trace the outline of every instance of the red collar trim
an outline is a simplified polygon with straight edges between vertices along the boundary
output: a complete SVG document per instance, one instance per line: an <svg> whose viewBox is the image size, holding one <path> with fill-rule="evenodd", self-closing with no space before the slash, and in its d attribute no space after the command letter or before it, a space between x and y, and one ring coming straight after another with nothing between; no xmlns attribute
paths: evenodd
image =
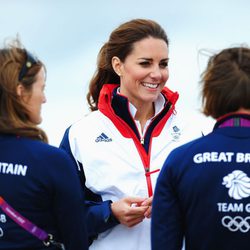
<svg viewBox="0 0 250 250"><path fill-rule="evenodd" d="M151 174L159 170L150 172L150 148L148 155L133 131L126 122L122 120L119 116L116 115L112 108L111 103L113 90L119 85L115 84L105 84L101 90L98 105L99 110L111 120L123 136L127 138L132 138L134 142L142 161L144 166L146 179L147 181L148 193L149 197L153 195L153 190L151 182ZM164 88L162 93L172 105L168 112L154 129L152 136L158 136L162 130L165 124L169 117L174 111L174 107L179 95L177 92L173 92L167 88Z"/></svg>
<svg viewBox="0 0 250 250"><path fill-rule="evenodd" d="M102 90L101 89L98 105L98 109L114 123L117 128L124 137L129 138L133 137L134 134L132 130L127 124L126 122L122 120L119 116L117 116L112 108L111 103L113 90L120 85L118 84L104 84ZM175 105L178 99L179 95L177 92L172 91L166 87L162 90L162 93L168 100L172 105L170 111L160 122L154 131L154 136L158 136L163 128L170 115L174 112L175 108Z"/></svg>

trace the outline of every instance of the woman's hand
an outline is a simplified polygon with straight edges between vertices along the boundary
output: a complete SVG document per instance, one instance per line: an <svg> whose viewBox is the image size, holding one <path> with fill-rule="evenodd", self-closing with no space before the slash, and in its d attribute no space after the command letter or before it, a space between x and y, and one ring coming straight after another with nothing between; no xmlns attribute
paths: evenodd
<svg viewBox="0 0 250 250"><path fill-rule="evenodd" d="M144 217L145 219L145 214L147 214L147 210L149 209L149 205L147 205L147 200L149 200L145 198L133 197L126 197L122 199L111 204L111 208L113 215L117 218L120 223L128 227L132 227L143 221ZM144 203L145 201L145 205L141 205Z"/></svg>
<svg viewBox="0 0 250 250"><path fill-rule="evenodd" d="M146 218L150 218L151 217L152 207L153 196L150 197L144 200L141 204L141 206L145 206L148 207L148 208L144 214L144 215Z"/></svg>

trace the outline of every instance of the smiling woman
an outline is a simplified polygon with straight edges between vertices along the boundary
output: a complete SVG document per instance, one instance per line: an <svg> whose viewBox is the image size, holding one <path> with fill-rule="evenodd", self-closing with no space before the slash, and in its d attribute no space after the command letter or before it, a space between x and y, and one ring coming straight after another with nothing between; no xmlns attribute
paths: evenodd
<svg viewBox="0 0 250 250"><path fill-rule="evenodd" d="M150 250L150 224L151 208L154 186L165 156L173 148L187 140L201 135L200 131L197 131L186 125L183 119L179 120L175 107L179 94L164 86L168 79L168 38L165 32L159 24L152 20L144 19L134 19L120 25L114 30L99 52L96 72L90 82L87 98L91 113L70 127L66 132L61 145L78 164L77 168L81 170L80 174L82 182L87 194L88 204L87 222L89 235L92 241L90 249L101 250L113 249L128 250Z"/></svg>
<svg viewBox="0 0 250 250"><path fill-rule="evenodd" d="M153 104L157 99L165 85L165 84L169 77L168 66L168 44L163 40L158 38L148 37L134 43L133 51L123 62L116 55L112 59L112 64L114 71L120 76L120 94L125 96L129 99L131 104L137 109L135 120L139 121L141 128L140 130L143 132L147 120L154 116L154 106Z"/></svg>

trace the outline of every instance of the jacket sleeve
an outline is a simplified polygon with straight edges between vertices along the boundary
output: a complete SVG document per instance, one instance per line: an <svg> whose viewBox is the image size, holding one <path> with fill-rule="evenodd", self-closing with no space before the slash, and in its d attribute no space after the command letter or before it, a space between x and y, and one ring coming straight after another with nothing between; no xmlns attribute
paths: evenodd
<svg viewBox="0 0 250 250"><path fill-rule="evenodd" d="M179 206L178 199L173 183L175 183L172 179L170 166L168 166L168 162L166 160L158 178L156 186L153 200L152 213L151 232L152 246L152 250L181 250L183 241L183 223L181 210Z"/></svg>
<svg viewBox="0 0 250 250"><path fill-rule="evenodd" d="M73 168L71 160L65 152L60 151L60 155L54 155L50 157L51 161L53 164L48 175L48 179L51 180L51 185L53 192L53 207L55 216L56 223L60 232L60 234L67 250L74 250L78 249L87 250L89 245L88 241L88 237L86 225L86 216L84 202L84 194L82 191L80 182L78 178L76 170ZM50 185L46 185L47 187Z"/></svg>
<svg viewBox="0 0 250 250"><path fill-rule="evenodd" d="M117 219L112 215L110 204L113 202L109 200L107 201L102 201L101 197L90 190L85 186L85 177L83 168L81 163L77 162L71 150L69 140L69 127L65 132L65 133L59 147L67 152L72 159L74 160L75 166L78 170L78 174L81 182L82 187L84 188L85 198L87 226L88 235L91 241L96 238L98 234L103 232L113 227L119 223Z"/></svg>

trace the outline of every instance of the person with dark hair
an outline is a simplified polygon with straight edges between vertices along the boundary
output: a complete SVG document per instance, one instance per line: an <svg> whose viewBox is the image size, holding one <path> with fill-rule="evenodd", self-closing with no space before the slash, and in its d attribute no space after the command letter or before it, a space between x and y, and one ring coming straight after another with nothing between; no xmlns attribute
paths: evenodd
<svg viewBox="0 0 250 250"><path fill-rule="evenodd" d="M207 67L202 76L202 90L201 94L204 114L216 120L213 131L202 138L196 139L173 150L167 157L158 179L153 201L151 234L152 238L152 250L180 250L185 239L185 250L212 250L216 249L225 250L248 250L250 241L250 219L249 215L250 209L250 128L250 48L241 46L224 49L210 58Z"/></svg>
<svg viewBox="0 0 250 250"><path fill-rule="evenodd" d="M150 224L151 208L154 186L165 156L172 149L178 145L196 136L201 136L201 132L187 127L185 121L179 118L175 106L179 94L170 90L165 85L169 77L168 63L169 59L168 50L169 41L165 32L161 26L153 20L141 19L134 19L122 24L114 30L99 52L96 72L90 82L87 98L91 112L86 116L67 129L60 146L66 150L77 163L83 186L85 187L87 204L87 229L92 242L90 249L108 250L113 249L150 250Z"/></svg>
<svg viewBox="0 0 250 250"><path fill-rule="evenodd" d="M47 144L48 140L45 132L37 126L42 122L41 113L41 105L47 101L44 93L46 73L44 64L23 47L19 39L15 39L0 49L0 249L8 250L30 250L43 249L54 250L58 249L75 250L88 250L84 204L84 195L74 164L68 155L62 150Z"/></svg>

